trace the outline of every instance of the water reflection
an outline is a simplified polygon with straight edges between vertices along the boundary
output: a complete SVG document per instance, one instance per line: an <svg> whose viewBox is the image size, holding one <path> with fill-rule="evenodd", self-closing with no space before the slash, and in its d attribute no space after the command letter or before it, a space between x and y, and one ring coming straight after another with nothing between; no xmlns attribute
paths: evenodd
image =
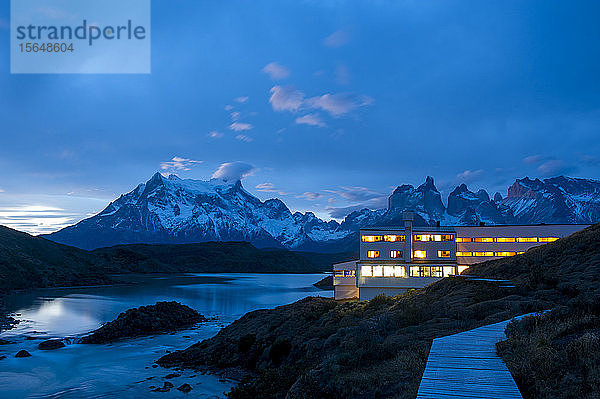
<svg viewBox="0 0 600 399"><path fill-rule="evenodd" d="M307 275L189 274L173 276L123 276L122 281L136 285L46 290L15 295L9 298L8 304L22 322L15 329L1 333L0 338L14 340L15 344L0 346L0 354L8 357L0 362L0 398L36 397L78 398L95 397L148 397L151 385L162 386L167 370L151 368L152 363L166 352L183 348L217 333L221 326L229 323L250 311L262 308L270 308L295 301L310 295L331 296L331 292L318 290L311 285L324 276L318 275ZM154 303L160 300L175 300L191 306L203 314L218 320L172 335L161 335L123 341L108 345L71 345L56 351L45 352L37 349L38 340L26 340L25 336L54 337L80 336L115 318L120 312L133 307ZM192 384L194 397L208 397L221 396L233 382L209 375L197 375L188 372L171 381L174 385L185 383ZM34 356L24 359L15 359L13 354L22 349L28 350ZM160 396L165 398L185 396L175 389Z"/></svg>

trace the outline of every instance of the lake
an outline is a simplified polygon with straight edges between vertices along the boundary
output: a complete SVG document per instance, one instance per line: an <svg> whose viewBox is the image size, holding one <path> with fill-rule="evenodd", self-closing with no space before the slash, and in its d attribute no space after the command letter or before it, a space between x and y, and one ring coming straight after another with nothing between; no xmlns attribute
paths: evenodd
<svg viewBox="0 0 600 399"><path fill-rule="evenodd" d="M175 371L153 366L155 361L167 352L185 348L203 339L213 336L223 327L250 311L287 304L308 296L332 297L333 292L320 290L311 285L325 276L318 274L180 274L170 275L118 276L126 285L38 290L13 295L7 298L6 304L20 322L14 329L0 333L0 338L15 342L8 345L0 345L0 356L6 356L0 363L0 398L166 398L187 396L175 388L187 382L194 389L188 396L203 398L221 397L235 382L217 375L200 373L190 370L182 371L180 377L165 379L167 375ZM195 309L212 320L196 327L175 333L123 340L107 345L69 344L64 348L53 351L40 351L36 346L43 340L52 338L79 337L116 318L119 313L131 308L172 300L178 301ZM151 386L162 387L167 380L176 387L165 393L152 392ZM15 354L23 348L33 355L28 358L14 358Z"/></svg>

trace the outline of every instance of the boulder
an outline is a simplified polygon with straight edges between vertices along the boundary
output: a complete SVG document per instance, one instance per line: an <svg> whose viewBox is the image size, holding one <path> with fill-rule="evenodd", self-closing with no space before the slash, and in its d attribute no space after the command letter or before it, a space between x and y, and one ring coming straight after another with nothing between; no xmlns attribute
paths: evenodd
<svg viewBox="0 0 600 399"><path fill-rule="evenodd" d="M165 382L163 386L164 387L160 387L153 389L153 392L167 392L172 388L175 386L173 384L169 382Z"/></svg>
<svg viewBox="0 0 600 399"><path fill-rule="evenodd" d="M0 360L2 360L6 359L6 356L0 356Z"/></svg>
<svg viewBox="0 0 600 399"><path fill-rule="evenodd" d="M81 343L88 344L101 344L111 342L118 339L142 336L157 333L164 333L183 328L187 328L199 322L208 321L205 317L189 307L174 301L170 302L159 302L154 305L144 306L134 309L130 309L125 312L120 314L114 321L107 323L87 336L82 338Z"/></svg>
<svg viewBox="0 0 600 399"><path fill-rule="evenodd" d="M21 350L14 356L17 358L23 358L32 356L29 352L25 350Z"/></svg>
<svg viewBox="0 0 600 399"><path fill-rule="evenodd" d="M61 340L57 339L51 339L42 342L38 345L38 349L43 350L53 350L65 347L65 345Z"/></svg>
<svg viewBox="0 0 600 399"><path fill-rule="evenodd" d="M189 393L192 389L192 387L188 384L186 383L177 388L177 390L178 390L185 393Z"/></svg>

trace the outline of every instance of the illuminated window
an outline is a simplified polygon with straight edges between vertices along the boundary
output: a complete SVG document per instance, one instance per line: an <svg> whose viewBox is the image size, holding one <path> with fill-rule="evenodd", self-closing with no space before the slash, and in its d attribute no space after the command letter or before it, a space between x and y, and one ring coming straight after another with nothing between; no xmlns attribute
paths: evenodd
<svg viewBox="0 0 600 399"><path fill-rule="evenodd" d="M420 268L419 266L411 266L410 269L410 276L413 277L420 277L420 272L419 274Z"/></svg>
<svg viewBox="0 0 600 399"><path fill-rule="evenodd" d="M335 270L334 273L334 277L344 277L344 271L342 270Z"/></svg>
<svg viewBox="0 0 600 399"><path fill-rule="evenodd" d="M337 270L335 271L334 272L334 277L355 277L355 270ZM365 267L369 267L370 269L370 266L363 266Z"/></svg>
<svg viewBox="0 0 600 399"><path fill-rule="evenodd" d="M403 251L393 250L391 251L390 252L390 257L393 258L402 258L403 256Z"/></svg>
<svg viewBox="0 0 600 399"><path fill-rule="evenodd" d="M473 238L474 242L482 243L483 242L492 242L494 241L493 238Z"/></svg>
<svg viewBox="0 0 600 399"><path fill-rule="evenodd" d="M448 276L456 274L455 269L455 267L451 266L444 266L443 269L443 277L448 277Z"/></svg>
<svg viewBox="0 0 600 399"><path fill-rule="evenodd" d="M405 277L405 267L403 266L394 266L394 276L397 277Z"/></svg>
<svg viewBox="0 0 600 399"><path fill-rule="evenodd" d="M456 240L456 242L472 242L472 238L457 237Z"/></svg>
<svg viewBox="0 0 600 399"><path fill-rule="evenodd" d="M379 235L363 235L362 238L362 242L378 242L383 241L383 236Z"/></svg>
<svg viewBox="0 0 600 399"><path fill-rule="evenodd" d="M494 256L494 252L473 252L474 256L479 257L492 257Z"/></svg>
<svg viewBox="0 0 600 399"><path fill-rule="evenodd" d="M458 267L457 265L457 270L459 274L468 269L468 266L463 265L459 265Z"/></svg>
<svg viewBox="0 0 600 399"><path fill-rule="evenodd" d="M430 269L430 273L429 277L443 277L443 268L440 266L431 266L433 267L428 267L425 269Z"/></svg>
<svg viewBox="0 0 600 399"><path fill-rule="evenodd" d="M384 268L383 273L384 277L394 277L394 266L384 266Z"/></svg>
<svg viewBox="0 0 600 399"><path fill-rule="evenodd" d="M389 242L401 242L405 241L405 236L403 235L384 235L384 241Z"/></svg>
<svg viewBox="0 0 600 399"><path fill-rule="evenodd" d="M420 241L424 242L429 241L453 241L454 239L454 235L450 234L441 235L439 234L417 234L419 235L414 235L414 240L416 241Z"/></svg>
<svg viewBox="0 0 600 399"><path fill-rule="evenodd" d="M515 242L516 240L515 238L511 238L499 237L495 239L497 243L498 242Z"/></svg>
<svg viewBox="0 0 600 399"><path fill-rule="evenodd" d="M345 277L355 277L356 275L356 271L354 270L346 270L345 273Z"/></svg>
<svg viewBox="0 0 600 399"><path fill-rule="evenodd" d="M451 251L449 250L439 250L438 253L438 257L441 258L449 258L451 255Z"/></svg>
<svg viewBox="0 0 600 399"><path fill-rule="evenodd" d="M517 255L520 255L526 253L523 251L519 252L517 252Z"/></svg>
<svg viewBox="0 0 600 399"><path fill-rule="evenodd" d="M382 277L383 275L383 266L373 266L373 277Z"/></svg>
<svg viewBox="0 0 600 399"><path fill-rule="evenodd" d="M468 257L473 256L472 252L464 252L458 251L456 254L456 256L463 257Z"/></svg>
<svg viewBox="0 0 600 399"><path fill-rule="evenodd" d="M378 258L380 256L380 252L379 251L371 250L367 252L367 257L370 258Z"/></svg>
<svg viewBox="0 0 600 399"><path fill-rule="evenodd" d="M539 242L553 242L559 239L560 238L554 237L540 237L539 240Z"/></svg>
<svg viewBox="0 0 600 399"><path fill-rule="evenodd" d="M443 267L439 266L412 266L411 269L411 277L443 277Z"/></svg>
<svg viewBox="0 0 600 399"><path fill-rule="evenodd" d="M496 256L505 257L511 256L515 256L516 254L516 252L496 252Z"/></svg>
<svg viewBox="0 0 600 399"><path fill-rule="evenodd" d="M517 242L537 242L537 238L535 237L519 237L518 239L517 237Z"/></svg>
<svg viewBox="0 0 600 399"><path fill-rule="evenodd" d="M417 258L425 258L426 256L426 251L422 250L416 250L418 251L414 251L414 257Z"/></svg>
<svg viewBox="0 0 600 399"><path fill-rule="evenodd" d="M361 266L361 276L368 277L372 277L372 266Z"/></svg>

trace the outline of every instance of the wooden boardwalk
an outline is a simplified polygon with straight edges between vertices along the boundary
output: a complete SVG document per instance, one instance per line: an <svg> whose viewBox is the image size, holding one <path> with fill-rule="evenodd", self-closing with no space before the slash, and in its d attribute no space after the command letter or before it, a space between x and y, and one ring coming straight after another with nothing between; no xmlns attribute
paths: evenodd
<svg viewBox="0 0 600 399"><path fill-rule="evenodd" d="M433 340L425 370L418 391L417 399L434 398L505 399L522 398L514 380L501 358L497 356L495 344L505 338L504 330L510 320L509 320Z"/></svg>

